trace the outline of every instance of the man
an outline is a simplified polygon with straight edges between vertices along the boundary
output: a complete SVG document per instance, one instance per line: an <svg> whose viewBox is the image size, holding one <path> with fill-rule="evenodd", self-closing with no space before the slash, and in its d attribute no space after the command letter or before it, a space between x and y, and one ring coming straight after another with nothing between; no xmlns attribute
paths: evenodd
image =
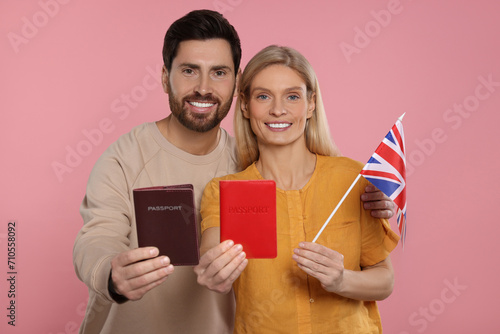
<svg viewBox="0 0 500 334"><path fill-rule="evenodd" d="M163 88L168 95L171 114L158 122L142 124L120 138L107 149L97 162L89 178L86 194L80 210L85 223L76 239L74 249L74 264L77 275L89 288L89 300L85 318L79 333L218 333L232 333L234 321L234 298L232 294L218 294L200 286L192 267L182 266L173 267L167 256L158 256L158 250L153 247L138 248L132 196L132 189L151 186L190 183L194 185L196 205L199 211L201 196L206 183L214 177L236 172L233 140L219 124L229 111L239 76L239 65L241 57L240 41L234 28L217 12L202 10L192 12L173 23L166 33L163 50L164 66L162 74ZM384 196L374 189L365 194L371 207L373 215L392 216L392 202L386 200L376 201Z"/></svg>

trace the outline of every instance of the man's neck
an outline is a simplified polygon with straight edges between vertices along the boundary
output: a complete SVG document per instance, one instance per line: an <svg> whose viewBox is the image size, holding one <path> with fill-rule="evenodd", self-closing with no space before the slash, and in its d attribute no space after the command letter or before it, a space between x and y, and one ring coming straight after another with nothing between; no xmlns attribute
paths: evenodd
<svg viewBox="0 0 500 334"><path fill-rule="evenodd" d="M182 125L172 114L167 117L155 123L161 133L171 144L188 153L195 155L205 155L213 151L218 145L220 137L220 126L217 126L213 129L202 133L191 130Z"/></svg>

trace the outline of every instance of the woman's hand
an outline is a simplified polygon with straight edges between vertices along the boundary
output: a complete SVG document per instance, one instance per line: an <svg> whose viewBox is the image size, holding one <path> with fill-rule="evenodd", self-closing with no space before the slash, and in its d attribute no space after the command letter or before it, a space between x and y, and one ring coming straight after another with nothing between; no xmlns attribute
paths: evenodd
<svg viewBox="0 0 500 334"><path fill-rule="evenodd" d="M234 245L234 242L230 240L226 240L205 252L202 256L198 265L193 269L198 276L197 280L200 285L205 286L209 289L221 293L227 293L231 290L233 282L238 278L247 265L248 261L241 245Z"/></svg>
<svg viewBox="0 0 500 334"><path fill-rule="evenodd" d="M301 242L298 248L294 249L294 253L293 258L301 269L309 275L319 280L324 289L330 292L337 292L341 291L344 278L344 258L342 254L319 244L307 242Z"/></svg>
<svg viewBox="0 0 500 334"><path fill-rule="evenodd" d="M344 258L342 254L319 244L308 242L300 242L298 248L294 249L294 253L293 258L301 269L309 275L319 280L322 286L326 291L333 292L344 297L359 300L371 301L378 300L382 300L388 297L392 292L394 284L394 274L391 262L389 257L371 266L364 267L359 271L348 270L344 268Z"/></svg>

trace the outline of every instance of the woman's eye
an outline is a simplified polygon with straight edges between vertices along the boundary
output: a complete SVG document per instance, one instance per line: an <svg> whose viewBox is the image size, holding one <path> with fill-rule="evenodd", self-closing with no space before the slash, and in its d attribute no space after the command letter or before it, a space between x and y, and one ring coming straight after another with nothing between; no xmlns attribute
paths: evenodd
<svg viewBox="0 0 500 334"><path fill-rule="evenodd" d="M257 94L256 99L261 100L267 100L268 98L268 96L266 95L260 94L262 95L258 95Z"/></svg>
<svg viewBox="0 0 500 334"><path fill-rule="evenodd" d="M300 96L296 95L292 95L288 96L288 99L294 101L299 100L300 98Z"/></svg>

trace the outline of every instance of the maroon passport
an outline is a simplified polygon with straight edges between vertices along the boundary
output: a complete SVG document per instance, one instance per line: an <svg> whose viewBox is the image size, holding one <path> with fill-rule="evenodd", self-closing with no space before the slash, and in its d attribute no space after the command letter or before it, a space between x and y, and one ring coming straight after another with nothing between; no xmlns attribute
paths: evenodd
<svg viewBox="0 0 500 334"><path fill-rule="evenodd" d="M245 253L247 258L275 258L277 254L276 209L276 186L274 181L270 180L235 180L231 181L219 181L220 197L220 238L221 242L228 239L232 240L237 244L241 244Z"/></svg>
<svg viewBox="0 0 500 334"><path fill-rule="evenodd" d="M167 255L173 265L197 265L199 261L199 234L196 222L193 185L189 184L164 186L134 189L133 194L138 241L139 247L155 246L159 249L160 255Z"/></svg>

